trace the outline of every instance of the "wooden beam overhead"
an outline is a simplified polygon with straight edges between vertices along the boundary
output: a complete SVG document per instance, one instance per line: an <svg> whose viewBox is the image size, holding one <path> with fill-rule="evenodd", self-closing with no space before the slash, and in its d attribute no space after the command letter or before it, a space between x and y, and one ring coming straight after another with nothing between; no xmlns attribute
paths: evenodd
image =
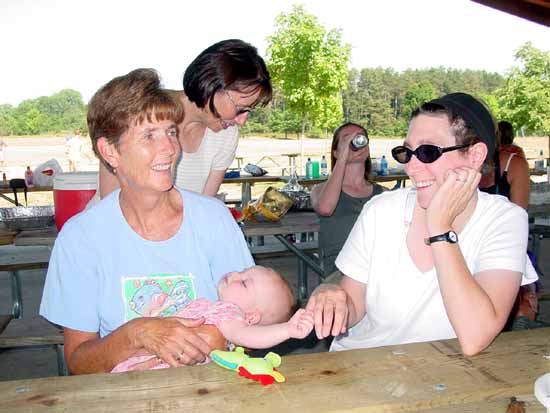
<svg viewBox="0 0 550 413"><path fill-rule="evenodd" d="M550 27L550 0L471 0L477 3L520 17L545 26Z"/></svg>

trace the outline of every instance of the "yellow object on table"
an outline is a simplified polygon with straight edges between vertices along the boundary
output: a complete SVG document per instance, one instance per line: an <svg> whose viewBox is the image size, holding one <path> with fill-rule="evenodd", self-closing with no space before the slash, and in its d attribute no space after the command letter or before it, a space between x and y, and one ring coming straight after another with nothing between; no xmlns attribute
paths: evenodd
<svg viewBox="0 0 550 413"><path fill-rule="evenodd" d="M293 204L293 200L273 187L268 187L262 196L255 201L251 202L243 209L242 213L243 215L241 220L255 222L264 220L273 221L278 221L286 214Z"/></svg>

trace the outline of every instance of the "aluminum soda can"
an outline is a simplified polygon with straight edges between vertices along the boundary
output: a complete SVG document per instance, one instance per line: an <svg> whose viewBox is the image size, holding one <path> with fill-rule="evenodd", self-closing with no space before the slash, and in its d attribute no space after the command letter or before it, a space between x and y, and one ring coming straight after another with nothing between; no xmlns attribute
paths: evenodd
<svg viewBox="0 0 550 413"><path fill-rule="evenodd" d="M362 134L358 134L351 140L350 145L352 150L357 151L363 148L368 145L369 141L368 137Z"/></svg>

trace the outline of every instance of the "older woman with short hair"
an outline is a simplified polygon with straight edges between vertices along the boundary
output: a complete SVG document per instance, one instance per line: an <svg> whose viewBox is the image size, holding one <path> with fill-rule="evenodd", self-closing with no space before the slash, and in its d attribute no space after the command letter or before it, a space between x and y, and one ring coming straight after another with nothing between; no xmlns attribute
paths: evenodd
<svg viewBox="0 0 550 413"><path fill-rule="evenodd" d="M184 115L182 107L161 85L157 73L150 69L138 69L110 81L96 93L89 104L88 125L93 147L103 166L117 176L120 187L94 207L70 219L59 234L52 253L39 314L65 328L65 357L70 371L74 374L110 371L117 363L146 351L173 366L198 363L204 360L214 344L211 337L200 332L202 320L188 320L169 316L192 299L200 297L215 299L218 280L227 272L240 271L254 264L241 232L224 205L215 199L173 187L174 175L180 152L177 127Z"/></svg>

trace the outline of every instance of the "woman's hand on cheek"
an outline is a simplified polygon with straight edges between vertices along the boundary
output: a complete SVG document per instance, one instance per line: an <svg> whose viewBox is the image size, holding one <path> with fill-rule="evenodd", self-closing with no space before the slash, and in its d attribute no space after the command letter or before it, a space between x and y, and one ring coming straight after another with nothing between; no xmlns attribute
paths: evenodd
<svg viewBox="0 0 550 413"><path fill-rule="evenodd" d="M466 167L463 167L448 171L445 180L431 201L426 213L429 232L433 234L447 231L452 228L452 224L456 217L463 212L473 197L477 190L481 175L477 170Z"/></svg>

